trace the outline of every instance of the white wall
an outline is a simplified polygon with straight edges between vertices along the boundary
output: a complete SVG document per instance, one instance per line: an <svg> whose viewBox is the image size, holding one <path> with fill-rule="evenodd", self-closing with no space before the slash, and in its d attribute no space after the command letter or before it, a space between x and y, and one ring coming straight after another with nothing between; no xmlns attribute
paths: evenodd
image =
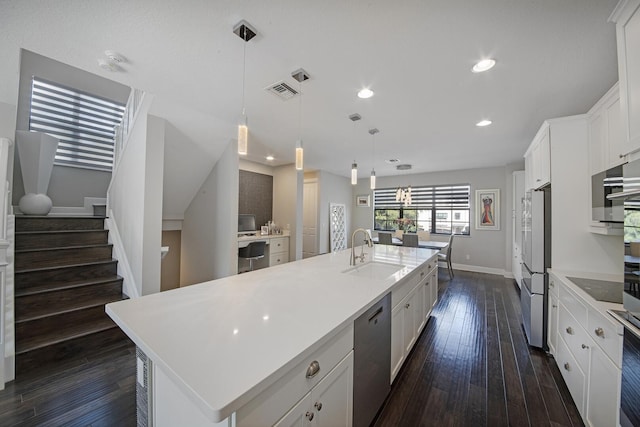
<svg viewBox="0 0 640 427"><path fill-rule="evenodd" d="M471 185L471 233L470 237L462 236L456 236L452 248L452 260L455 268L499 274L505 274L506 267L506 256L511 253L510 234L507 224L511 220L507 214L510 210L511 196L507 190L507 182L511 179L508 172L511 168L501 167L461 170L383 177L377 177L377 188L394 188L400 186L444 185L467 184ZM497 189L501 190L500 223L501 227L499 231L476 230L473 215L475 204L475 189ZM369 188L369 177L359 180L357 185L353 187L352 207L353 211L353 228L373 228L373 192ZM371 207L355 207L355 195L371 195ZM432 234L432 240L447 241L449 236Z"/></svg>
<svg viewBox="0 0 640 427"><path fill-rule="evenodd" d="M253 162L241 159L239 161L239 169L242 170L262 174L272 176L274 175L274 167Z"/></svg>
<svg viewBox="0 0 640 427"><path fill-rule="evenodd" d="M504 203L505 203L505 215L502 222L505 228L505 269L507 277L512 277L513 265L513 256L512 252L513 246L513 220L515 213L513 209L514 204L513 195L513 172L516 171L524 170L524 159L522 161L505 166L505 182L506 194L501 195Z"/></svg>
<svg viewBox="0 0 640 427"><path fill-rule="evenodd" d="M296 170L294 165L292 164L273 168L273 219L276 224L284 228L289 224L290 238L290 261L302 259L302 244L303 212L303 173Z"/></svg>
<svg viewBox="0 0 640 427"><path fill-rule="evenodd" d="M17 123L17 130L28 130L31 92L31 81L33 75L100 96L121 102L126 103L130 91L129 87L54 60L27 50L22 49L20 63L20 80L18 94ZM84 197L105 197L111 178L111 174L106 172L54 165L49 186L48 194L56 207L84 207ZM18 156L15 156L13 204L17 205L24 192Z"/></svg>
<svg viewBox="0 0 640 427"><path fill-rule="evenodd" d="M146 115L152 100L150 95L142 103L138 117L133 127L119 163L114 171L113 178L108 194L108 212L110 223L114 223L116 228L114 232L120 240L114 242L114 249L117 245L122 248L124 257L119 257L119 271L125 279L125 289L129 286L135 287L134 294L145 295L160 291L160 256L162 221L162 180L164 157L164 119ZM120 271L126 266L126 271Z"/></svg>
<svg viewBox="0 0 640 427"><path fill-rule="evenodd" d="M318 208L319 214L319 228L318 232L319 246L319 254L330 252L330 216L329 209L330 203L335 203L344 204L346 208L346 224L347 236L351 236L353 230L351 226L351 221L354 199L352 186L349 178L342 177L325 171L318 172L319 194L319 204ZM351 242L349 237L346 244L350 247Z"/></svg>
<svg viewBox="0 0 640 427"><path fill-rule="evenodd" d="M624 254L623 236L609 236L590 233L589 228L591 209L590 178L588 156L588 129L585 115L566 118L550 120L551 162L552 230L552 268L585 272L598 272L622 275L622 261Z"/></svg>
<svg viewBox="0 0 640 427"><path fill-rule="evenodd" d="M227 147L185 212L182 231L180 285L184 286L233 275L237 273L237 225L239 184L237 144L234 140Z"/></svg>

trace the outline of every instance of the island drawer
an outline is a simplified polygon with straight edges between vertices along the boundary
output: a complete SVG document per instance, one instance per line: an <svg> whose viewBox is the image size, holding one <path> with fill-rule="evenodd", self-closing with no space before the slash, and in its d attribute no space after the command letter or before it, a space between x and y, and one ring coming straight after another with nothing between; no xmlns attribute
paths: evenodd
<svg viewBox="0 0 640 427"><path fill-rule="evenodd" d="M623 328L621 324L615 324L613 319L609 320L602 314L591 309L588 312L587 331L595 343L608 355L618 368L621 368L622 356L622 338Z"/></svg>
<svg viewBox="0 0 640 427"><path fill-rule="evenodd" d="M560 301L577 321L579 325L583 326L587 324L587 309L585 306L571 290L569 290L567 286L563 284L561 288L559 293L560 297Z"/></svg>
<svg viewBox="0 0 640 427"><path fill-rule="evenodd" d="M569 312L563 304L560 304L558 329L558 333L566 343L568 348L572 353L583 371L587 371L589 367L589 348L592 344L591 340L585 330Z"/></svg>
<svg viewBox="0 0 640 427"><path fill-rule="evenodd" d="M428 277L428 263L422 265L417 268L393 287L392 292L392 299L391 304L392 308L398 304L420 283ZM432 264L436 262L431 262Z"/></svg>
<svg viewBox="0 0 640 427"><path fill-rule="evenodd" d="M558 364L558 366L578 410L582 415L584 412L584 406L586 379L583 371L582 371L562 338L558 339L558 347L556 360Z"/></svg>
<svg viewBox="0 0 640 427"><path fill-rule="evenodd" d="M322 345L314 352L293 368L285 373L275 382L239 410L236 414L236 427L260 426L273 425L331 371L353 348L353 322L327 342ZM313 372L317 372L309 378L307 377Z"/></svg>

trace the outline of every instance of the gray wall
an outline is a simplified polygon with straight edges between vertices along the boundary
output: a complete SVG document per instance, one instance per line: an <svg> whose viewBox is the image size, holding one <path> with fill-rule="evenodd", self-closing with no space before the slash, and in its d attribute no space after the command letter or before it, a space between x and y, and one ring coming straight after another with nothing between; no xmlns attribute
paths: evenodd
<svg viewBox="0 0 640 427"><path fill-rule="evenodd" d="M319 245L319 254L330 252L329 207L330 203L335 203L344 204L346 208L346 229L350 237L352 232L351 223L351 212L353 209L353 191L350 179L324 171L318 172L319 204L318 208L319 222L319 229L318 233ZM347 242L348 248L351 245L350 238Z"/></svg>
<svg viewBox="0 0 640 427"><path fill-rule="evenodd" d="M503 167L486 168L428 173L386 177L377 177L377 188L394 188L400 186L467 184L471 186L471 236L456 236L452 249L452 260L454 264L468 265L468 269L503 274L506 268L506 255L511 253L511 244L505 245L508 235L510 240L510 223L511 197L507 184L508 168ZM480 189L497 189L501 190L500 221L500 231L476 230L473 216L475 201L475 190ZM358 184L353 189L352 205L353 213L353 223L352 227L373 228L373 192L369 188L369 178L359 180ZM371 195L372 202L370 207L355 207L355 195ZM433 240L447 241L448 236L439 235L432 235Z"/></svg>
<svg viewBox="0 0 640 427"><path fill-rule="evenodd" d="M28 130L31 90L31 78L36 76L100 96L124 103L126 103L131 88L112 81L23 49L21 50L20 77L17 113L17 130ZM84 205L84 197L105 197L111 177L110 173L70 167L54 165L48 192L54 206L78 207ZM15 158L13 197L13 204L16 205L24 193L24 189L18 157L16 153Z"/></svg>
<svg viewBox="0 0 640 427"><path fill-rule="evenodd" d="M181 286L189 285L232 275L237 273L237 225L239 181L237 145L235 141L229 144L185 212L182 231L180 280Z"/></svg>
<svg viewBox="0 0 640 427"><path fill-rule="evenodd" d="M239 201L238 214L254 214L256 218L256 226L259 227L266 224L269 221L273 219L273 176L243 170L239 170Z"/></svg>

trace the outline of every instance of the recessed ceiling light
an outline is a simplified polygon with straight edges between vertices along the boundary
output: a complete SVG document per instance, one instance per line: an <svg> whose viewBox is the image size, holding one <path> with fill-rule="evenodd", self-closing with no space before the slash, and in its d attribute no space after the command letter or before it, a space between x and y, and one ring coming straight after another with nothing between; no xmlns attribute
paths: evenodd
<svg viewBox="0 0 640 427"><path fill-rule="evenodd" d="M476 126L480 127L484 127L492 124L492 121L490 120L481 120L480 122L476 123Z"/></svg>
<svg viewBox="0 0 640 427"><path fill-rule="evenodd" d="M266 160L271 161L275 160L274 159L274 157L270 155L266 157Z"/></svg>
<svg viewBox="0 0 640 427"><path fill-rule="evenodd" d="M474 65L471 72L478 73L486 71L490 69L495 65L496 61L492 59L483 59Z"/></svg>
<svg viewBox="0 0 640 427"><path fill-rule="evenodd" d="M357 93L358 97L362 99L366 99L372 97L374 94L374 92L368 88L364 88Z"/></svg>

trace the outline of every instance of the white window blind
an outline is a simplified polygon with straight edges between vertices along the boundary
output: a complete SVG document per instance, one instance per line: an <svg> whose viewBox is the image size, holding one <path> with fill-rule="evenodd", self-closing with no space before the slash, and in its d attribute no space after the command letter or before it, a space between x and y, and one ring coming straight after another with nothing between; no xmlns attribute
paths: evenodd
<svg viewBox="0 0 640 427"><path fill-rule="evenodd" d="M44 132L60 140L55 158L55 164L107 171L111 172L113 164L115 127L121 123L126 105L34 77L32 83L30 119L30 130Z"/></svg>
<svg viewBox="0 0 640 427"><path fill-rule="evenodd" d="M412 202L409 209L449 209L453 210L470 208L470 185L449 185L447 186L413 187L411 189ZM374 190L374 205L375 209L392 209L399 208L403 203L396 201L396 188L389 189L380 189Z"/></svg>

